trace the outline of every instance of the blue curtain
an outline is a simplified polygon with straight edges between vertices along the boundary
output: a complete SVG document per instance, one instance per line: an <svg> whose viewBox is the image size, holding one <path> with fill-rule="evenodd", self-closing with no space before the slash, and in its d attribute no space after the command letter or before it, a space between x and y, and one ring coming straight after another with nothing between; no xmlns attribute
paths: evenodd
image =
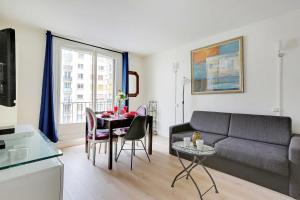
<svg viewBox="0 0 300 200"><path fill-rule="evenodd" d="M54 113L53 90L52 77L53 52L52 50L53 46L52 41L53 37L50 31L47 31L46 36L46 46L45 57L44 66L43 81L42 90L41 105L40 109L39 128L52 142L58 142L57 131L55 126Z"/></svg>
<svg viewBox="0 0 300 200"><path fill-rule="evenodd" d="M122 91L127 95L128 95L129 89L129 78L128 74L129 68L129 63L128 52L126 52L122 54L123 61L122 64ZM130 101L126 100L125 105L128 106L129 102Z"/></svg>

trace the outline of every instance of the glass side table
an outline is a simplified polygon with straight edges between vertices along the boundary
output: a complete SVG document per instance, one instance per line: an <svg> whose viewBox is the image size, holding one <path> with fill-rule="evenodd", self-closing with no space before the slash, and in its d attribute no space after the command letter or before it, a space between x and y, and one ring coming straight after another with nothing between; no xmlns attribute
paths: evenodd
<svg viewBox="0 0 300 200"><path fill-rule="evenodd" d="M4 140L6 147L0 150L0 170L27 164L60 156L62 156L62 152L56 148L55 144L50 141L45 135L38 130L33 128L23 132L6 135L1 135L0 140Z"/></svg>
<svg viewBox="0 0 300 200"><path fill-rule="evenodd" d="M213 188L214 188L216 193L218 193L218 190L214 180L212 176L206 168L203 162L207 157L212 156L216 153L214 148L203 144L203 148L201 150L196 148L192 144L188 146L185 146L183 141L179 141L172 144L172 148L176 151L177 156L183 168L183 170L178 173L175 177L172 183L171 187L174 187L175 182L185 177L187 179L190 177L198 192L201 200L203 200L203 196L209 191ZM202 194L197 184L194 179L191 175L191 171L198 165L201 166L208 175L211 180L213 185L207 190L203 193ZM179 152L188 154L193 155L193 159L191 163L187 166L184 165L180 157L180 156Z"/></svg>

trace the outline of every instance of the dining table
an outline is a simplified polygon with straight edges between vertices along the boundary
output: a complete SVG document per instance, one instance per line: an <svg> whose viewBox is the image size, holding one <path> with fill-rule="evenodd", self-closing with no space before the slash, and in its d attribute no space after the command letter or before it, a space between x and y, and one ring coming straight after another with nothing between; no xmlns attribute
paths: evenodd
<svg viewBox="0 0 300 200"><path fill-rule="evenodd" d="M110 117L106 117L104 118L101 113L96 113L97 121L97 128L106 129L108 129L109 133L108 158L108 169L112 171L113 165L113 135L115 130L119 128L122 128L129 127L134 118L127 118L122 115L111 115ZM152 153L153 130L153 117L149 115L147 115L147 120L148 140L148 154L151 155ZM87 153L88 147L88 133L87 122L86 120L85 137L85 150Z"/></svg>

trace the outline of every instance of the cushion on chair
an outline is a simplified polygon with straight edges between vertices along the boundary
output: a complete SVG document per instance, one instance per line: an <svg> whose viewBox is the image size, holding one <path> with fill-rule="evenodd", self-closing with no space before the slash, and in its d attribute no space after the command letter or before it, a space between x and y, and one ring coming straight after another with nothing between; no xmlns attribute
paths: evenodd
<svg viewBox="0 0 300 200"><path fill-rule="evenodd" d="M197 130L205 132L227 135L228 133L230 118L230 113L209 112L204 111L194 111L190 122L191 127Z"/></svg>
<svg viewBox="0 0 300 200"><path fill-rule="evenodd" d="M234 161L238 162L254 167L275 173L284 176L289 176L288 148L285 146L266 143L249 140L242 139L230 137L216 143L215 147L217 155L228 159Z"/></svg>
<svg viewBox="0 0 300 200"><path fill-rule="evenodd" d="M124 127L126 128L120 128L121 131L126 133L127 131L128 133L129 127Z"/></svg>
<svg viewBox="0 0 300 200"><path fill-rule="evenodd" d="M129 127L124 127L126 128L122 128L116 129L114 133L120 137L124 137L127 133L129 129Z"/></svg>
<svg viewBox="0 0 300 200"><path fill-rule="evenodd" d="M222 135L215 134L211 133L201 132L202 139L204 140L204 144L211 146L214 146L216 142L220 141L221 140L226 138L226 136ZM192 137L194 131L188 131L184 132L178 133L172 135L172 143L179 141L183 141L183 138L186 137Z"/></svg>
<svg viewBox="0 0 300 200"><path fill-rule="evenodd" d="M97 129L95 137L95 140L105 140L109 139L109 130L107 129ZM93 139L93 137L90 133L88 136L88 139ZM119 136L114 134L113 137L115 138Z"/></svg>
<svg viewBox="0 0 300 200"><path fill-rule="evenodd" d="M237 114L232 114L230 123L229 136L257 141L275 144L284 145L289 145L290 140L291 136L291 120L289 117L269 116L259 115Z"/></svg>

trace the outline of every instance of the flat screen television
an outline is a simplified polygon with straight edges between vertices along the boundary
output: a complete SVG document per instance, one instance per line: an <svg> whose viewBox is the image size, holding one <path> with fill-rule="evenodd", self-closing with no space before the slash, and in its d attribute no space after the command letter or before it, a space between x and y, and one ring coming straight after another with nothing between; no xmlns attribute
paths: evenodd
<svg viewBox="0 0 300 200"><path fill-rule="evenodd" d="M11 107L15 106L16 94L16 71L15 50L15 30L10 28L6 29L0 30L0 105Z"/></svg>

